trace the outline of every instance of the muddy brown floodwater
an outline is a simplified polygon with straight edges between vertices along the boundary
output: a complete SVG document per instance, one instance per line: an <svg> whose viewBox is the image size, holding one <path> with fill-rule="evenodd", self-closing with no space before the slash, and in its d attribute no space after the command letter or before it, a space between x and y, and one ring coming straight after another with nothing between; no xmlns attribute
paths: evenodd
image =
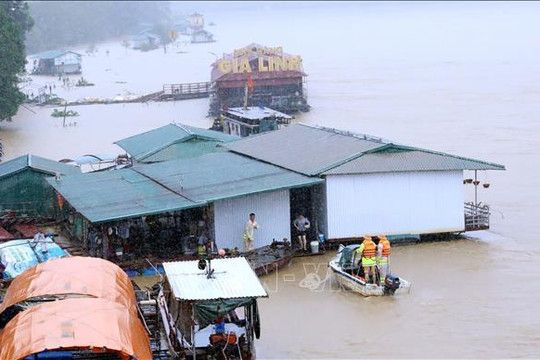
<svg viewBox="0 0 540 360"><path fill-rule="evenodd" d="M269 46L283 46L286 52L302 55L308 78L309 101L313 109L296 120L376 135L398 142L506 164L507 172L479 172L480 181L493 184L489 189L479 188L479 200L493 208L491 230L472 234L469 240L395 247L390 258L392 271L413 282L411 293L394 297L366 298L338 290L327 276L326 263L331 256L295 259L290 267L263 278L270 291L269 299L260 300L262 336L256 347L261 358L463 358L540 357L540 278L538 274L540 250L540 171L538 167L540 156L540 48L538 41L540 4L536 3L346 3L290 9L284 4L268 3L264 11L207 14L207 22L214 21L217 43L185 46L181 50L165 53L160 49L144 54L122 48L119 42L98 45L99 53L83 58L84 77L97 85L92 88L64 90L56 83L59 94L71 99L88 96L102 97L158 91L164 83L208 80L213 53L221 54L254 42ZM81 116L69 119L77 124L63 128L59 119L51 118L52 108L21 108L13 123L3 124L0 133L7 159L29 152L56 159L91 154L122 152L111 142L174 121L207 128L213 120L206 118L208 99L169 103L81 106L75 108ZM467 200L472 200L472 186L463 188ZM56 80L42 77L34 79L34 84Z"/></svg>

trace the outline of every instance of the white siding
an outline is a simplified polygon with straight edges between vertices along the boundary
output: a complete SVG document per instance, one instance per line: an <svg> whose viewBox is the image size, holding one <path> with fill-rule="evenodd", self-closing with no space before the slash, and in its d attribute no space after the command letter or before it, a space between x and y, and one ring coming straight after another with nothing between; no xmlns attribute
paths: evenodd
<svg viewBox="0 0 540 360"><path fill-rule="evenodd" d="M464 196L462 171L432 171L428 172L416 172L352 175L329 175L326 182L327 198L328 236L335 239L361 236L368 234L414 234L459 231L464 230L464 213L463 206Z"/></svg>
<svg viewBox="0 0 540 360"><path fill-rule="evenodd" d="M257 248L270 244L274 239L281 240L284 238L290 239L290 198L288 190L284 190L247 196L231 199L221 200L214 203L214 217L216 243L218 247L229 248L238 247L239 251L243 249L243 242L242 238L244 226L252 212L256 214L256 219L259 225L259 229L255 231L255 238L254 247Z"/></svg>

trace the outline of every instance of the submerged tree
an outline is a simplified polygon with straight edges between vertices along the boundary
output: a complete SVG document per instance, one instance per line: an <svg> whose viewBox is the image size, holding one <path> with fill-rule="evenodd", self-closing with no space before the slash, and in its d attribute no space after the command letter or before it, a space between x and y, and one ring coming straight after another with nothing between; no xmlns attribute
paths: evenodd
<svg viewBox="0 0 540 360"><path fill-rule="evenodd" d="M19 80L18 76L24 72L26 63L24 42L26 33L33 26L33 22L29 14L27 2L17 1L1 1L0 4L0 121L6 120L9 121L17 112L19 105L23 103L25 99L24 95L19 89L17 85Z"/></svg>

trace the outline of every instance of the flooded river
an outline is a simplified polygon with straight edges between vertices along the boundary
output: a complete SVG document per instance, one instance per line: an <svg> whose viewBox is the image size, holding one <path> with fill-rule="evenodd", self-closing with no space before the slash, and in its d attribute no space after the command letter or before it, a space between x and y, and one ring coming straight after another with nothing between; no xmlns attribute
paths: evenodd
<svg viewBox="0 0 540 360"><path fill-rule="evenodd" d="M479 179L493 184L489 189L479 188L479 200L492 206L492 230L470 234L475 239L395 247L391 257L391 269L413 283L411 293L390 298L365 298L338 290L326 276L327 257L295 259L290 267L263 279L270 290L270 298L261 301L262 337L256 350L261 358L465 358L540 357L540 278L538 271L540 252L540 172L536 167L540 160L540 46L536 36L540 32L539 3L354 3L306 5L265 3L265 10L207 14L206 22L215 21L216 43L187 46L164 53L162 48L145 54L121 48L120 42L98 45L99 53L83 58L83 76L97 86L66 91L55 78L35 78L34 83L56 81L57 94L73 100L87 96L103 97L159 91L162 84L208 80L213 56L255 42L269 46L283 46L286 52L302 55L308 78L309 101L313 111L298 116L296 120L381 136L402 143L473 157L507 165L507 172L479 172ZM0 133L7 159L29 152L56 159L75 157L88 153L116 154L122 151L111 142L174 121L202 127L210 126L212 119L207 118L208 99L168 103L80 106L75 108L81 115L70 119L74 126L62 127L61 120L50 117L53 108L21 108L13 123L1 124ZM466 188L467 201L472 199L472 186Z"/></svg>

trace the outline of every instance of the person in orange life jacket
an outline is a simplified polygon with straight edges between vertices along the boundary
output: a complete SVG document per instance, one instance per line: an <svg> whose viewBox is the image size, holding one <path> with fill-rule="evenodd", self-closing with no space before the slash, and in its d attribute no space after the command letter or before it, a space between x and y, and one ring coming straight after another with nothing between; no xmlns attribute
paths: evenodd
<svg viewBox="0 0 540 360"><path fill-rule="evenodd" d="M357 253L361 255L362 266L364 271L364 275L367 284L370 281L370 275L375 283L376 279L376 275L375 270L377 262L376 263L377 248L376 244L372 240L370 236L366 236L362 244L356 249Z"/></svg>
<svg viewBox="0 0 540 360"><path fill-rule="evenodd" d="M385 279L389 272L389 263L388 259L390 254L391 246L389 241L385 235L378 236L379 240L377 247L377 265L379 270L380 278L380 283L384 283Z"/></svg>

